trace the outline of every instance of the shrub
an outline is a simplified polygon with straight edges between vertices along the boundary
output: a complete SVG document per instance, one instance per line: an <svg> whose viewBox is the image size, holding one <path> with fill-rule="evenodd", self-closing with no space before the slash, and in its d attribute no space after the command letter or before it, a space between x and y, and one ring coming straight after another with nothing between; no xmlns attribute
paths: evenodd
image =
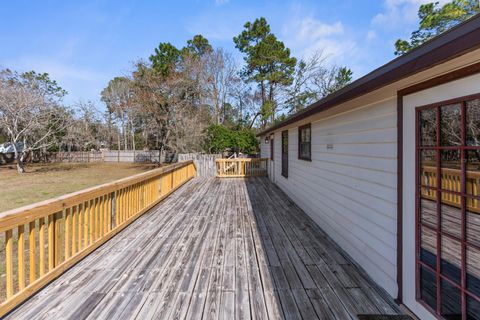
<svg viewBox="0 0 480 320"><path fill-rule="evenodd" d="M204 151L211 153L221 153L228 149L235 152L239 152L248 154L257 153L259 143L253 131L248 129L244 129L232 130L220 125L211 125L206 130L206 137L204 143Z"/></svg>

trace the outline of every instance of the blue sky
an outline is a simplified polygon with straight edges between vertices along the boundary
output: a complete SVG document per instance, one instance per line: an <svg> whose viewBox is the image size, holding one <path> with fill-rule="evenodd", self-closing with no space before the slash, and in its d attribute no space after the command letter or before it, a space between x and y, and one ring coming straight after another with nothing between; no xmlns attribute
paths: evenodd
<svg viewBox="0 0 480 320"><path fill-rule="evenodd" d="M408 37L418 24L416 12L421 3L431 2L427 0L355 0L275 1L250 0L134 1L111 0L93 1L16 1L0 2L0 68L8 68L20 71L35 70L39 72L47 72L70 93L65 100L68 105L80 99L94 101L100 109L99 94L111 78L120 75L127 75L132 68L133 62L139 59L147 59L159 42L170 42L179 47L196 34L203 34L216 47L222 47L234 53L240 64L243 59L233 46L232 37L240 33L245 22L263 16L270 23L272 30L292 51L293 55L300 58L308 55L317 50L322 50L332 64L346 65L352 69L356 79L394 58L392 46L398 37Z"/></svg>

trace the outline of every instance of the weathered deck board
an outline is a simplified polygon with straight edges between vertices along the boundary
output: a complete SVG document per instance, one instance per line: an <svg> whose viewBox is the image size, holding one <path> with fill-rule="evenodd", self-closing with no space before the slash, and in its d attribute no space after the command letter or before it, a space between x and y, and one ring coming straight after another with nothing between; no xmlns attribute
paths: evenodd
<svg viewBox="0 0 480 320"><path fill-rule="evenodd" d="M6 319L235 319L356 319L356 314L367 313L395 314L399 312L397 307L326 235L321 229L282 192L265 178L233 179L198 178L191 181L51 284L11 313Z"/></svg>

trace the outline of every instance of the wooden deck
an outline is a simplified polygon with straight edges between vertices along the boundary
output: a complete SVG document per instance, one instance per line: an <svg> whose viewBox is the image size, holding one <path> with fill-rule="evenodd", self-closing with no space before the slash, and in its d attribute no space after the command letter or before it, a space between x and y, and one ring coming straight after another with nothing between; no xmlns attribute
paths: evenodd
<svg viewBox="0 0 480 320"><path fill-rule="evenodd" d="M357 319L358 314L397 314L399 310L392 300L369 279L285 194L265 178L233 179L198 178L189 182L173 194L11 313L6 319L235 319Z"/></svg>

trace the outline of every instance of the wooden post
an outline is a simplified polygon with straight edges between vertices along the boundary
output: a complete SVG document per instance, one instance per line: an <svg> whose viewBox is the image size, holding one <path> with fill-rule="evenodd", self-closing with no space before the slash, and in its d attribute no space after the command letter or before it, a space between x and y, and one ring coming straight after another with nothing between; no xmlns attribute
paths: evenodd
<svg viewBox="0 0 480 320"><path fill-rule="evenodd" d="M9 298L14 295L13 274L13 247L12 230L8 230L5 232L6 250L6 290L7 298Z"/></svg>

